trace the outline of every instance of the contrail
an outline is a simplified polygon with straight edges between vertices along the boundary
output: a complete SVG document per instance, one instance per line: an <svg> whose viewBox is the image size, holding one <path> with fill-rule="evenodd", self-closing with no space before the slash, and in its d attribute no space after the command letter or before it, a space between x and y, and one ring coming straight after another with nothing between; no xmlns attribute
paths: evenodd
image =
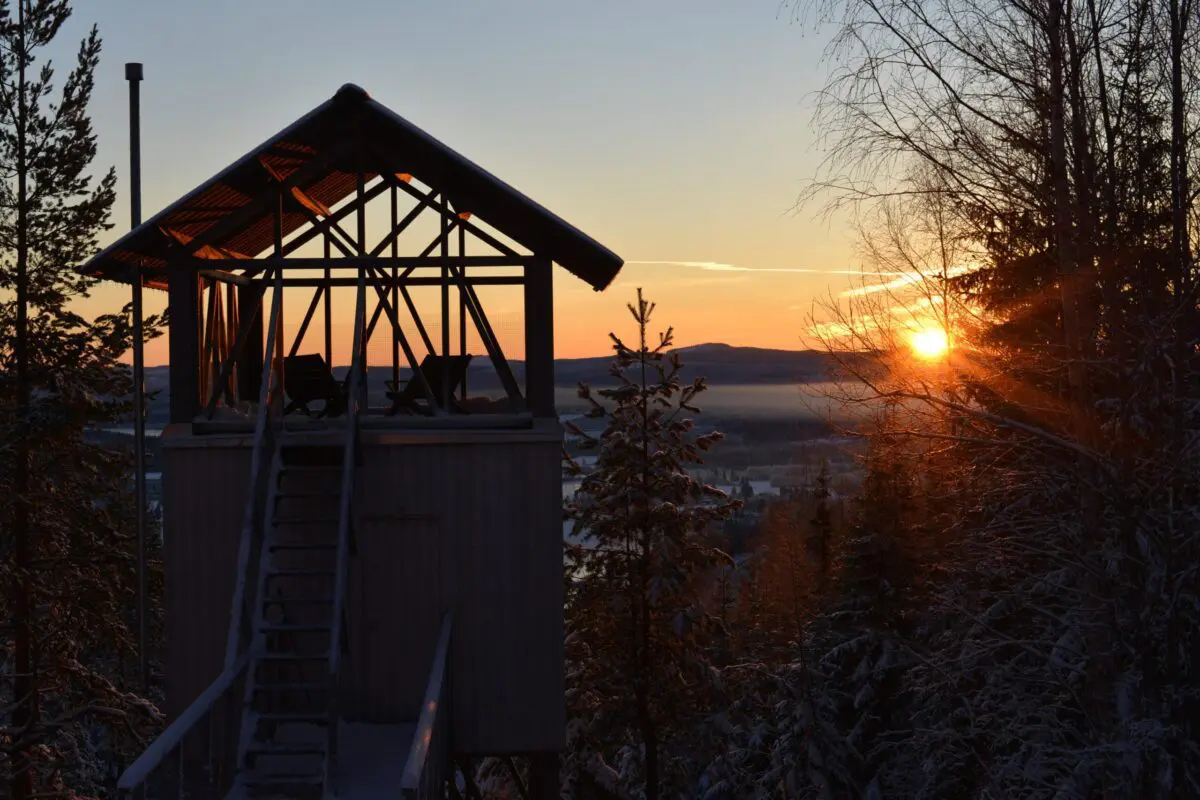
<svg viewBox="0 0 1200 800"><path fill-rule="evenodd" d="M888 277L901 276L908 273L892 272L875 273L858 270L830 269L796 268L769 268L747 267L717 262L684 261L668 260L626 260L625 265L668 265L699 269L710 271L741 272L842 275L863 276L867 277L877 275Z"/></svg>
<svg viewBox="0 0 1200 800"><path fill-rule="evenodd" d="M923 274L916 272L909 272L905 273L870 273L882 275L897 275L896 279L884 283L865 286L847 290L842 293L842 297L849 297L862 296L884 291L893 291L925 281L937 281L942 279L940 274ZM947 269L946 278L954 278L974 271L978 267L964 265Z"/></svg>

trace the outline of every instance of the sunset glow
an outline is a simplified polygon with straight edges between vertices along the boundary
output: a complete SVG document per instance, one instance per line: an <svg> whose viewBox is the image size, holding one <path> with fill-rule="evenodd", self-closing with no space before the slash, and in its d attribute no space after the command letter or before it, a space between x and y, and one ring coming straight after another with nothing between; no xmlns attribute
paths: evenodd
<svg viewBox="0 0 1200 800"><path fill-rule="evenodd" d="M913 332L909 338L910 346L917 357L927 360L933 360L941 358L946 354L949 348L948 338L945 331L940 328L930 327Z"/></svg>

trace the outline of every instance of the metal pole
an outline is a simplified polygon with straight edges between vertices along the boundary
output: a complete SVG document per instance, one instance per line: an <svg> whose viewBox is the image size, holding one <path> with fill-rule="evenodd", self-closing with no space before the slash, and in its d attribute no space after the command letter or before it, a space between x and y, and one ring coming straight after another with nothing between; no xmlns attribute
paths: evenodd
<svg viewBox="0 0 1200 800"><path fill-rule="evenodd" d="M145 428L142 282L140 269L135 266L132 285L134 414L137 556L137 609L139 666L143 689L148 692L150 680L147 640L148 604L147 599L145 513L147 503L145 477ZM125 65L125 77L129 84L130 100L130 169L131 229L141 225L140 120L140 82L143 78L143 67L141 63L132 62Z"/></svg>

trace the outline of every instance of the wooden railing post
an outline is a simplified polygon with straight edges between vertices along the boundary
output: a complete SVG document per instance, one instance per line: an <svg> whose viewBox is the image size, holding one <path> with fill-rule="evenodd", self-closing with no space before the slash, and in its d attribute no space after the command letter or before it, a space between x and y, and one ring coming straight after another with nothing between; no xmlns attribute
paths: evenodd
<svg viewBox="0 0 1200 800"><path fill-rule="evenodd" d="M526 398L529 409L535 417L555 417L554 378L554 350L553 279L552 264L549 259L538 257L525 267L524 288Z"/></svg>
<svg viewBox="0 0 1200 800"><path fill-rule="evenodd" d="M201 356L200 347L200 283L194 271L184 264L170 267L169 276L168 303L170 315L169 358L172 368L170 374L170 417L172 422L191 422L199 409Z"/></svg>
<svg viewBox="0 0 1200 800"><path fill-rule="evenodd" d="M357 291L350 382L347 392L347 428L343 456L334 595L328 666L329 713L327 729L327 753L325 767L325 784L327 795L337 795L338 731L339 712L338 693L343 627L343 611L346 601L352 521L352 512L360 417L365 403L366 386L365 343L366 321L366 268L359 271L359 281Z"/></svg>

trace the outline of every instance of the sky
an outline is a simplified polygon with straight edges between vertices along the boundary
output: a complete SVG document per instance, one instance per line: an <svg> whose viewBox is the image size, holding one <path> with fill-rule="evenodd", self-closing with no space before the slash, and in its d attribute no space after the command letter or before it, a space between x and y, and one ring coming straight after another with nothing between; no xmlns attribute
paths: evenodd
<svg viewBox="0 0 1200 800"><path fill-rule="evenodd" d="M119 199L108 242L129 227L127 60L146 65L142 87L143 213L147 219L350 82L615 251L628 262L615 284L600 294L561 269L556 276L556 354L563 358L607 353L609 331L629 332L627 305L639 286L658 304L657 326L673 325L678 346L708 342L793 349L813 344L805 335L814 298L849 288L859 264L847 221L822 217L819 206L794 207L824 157L812 124L813 96L828 75L822 58L829 36L795 19L795 9L779 0L506 0L312 2L308 0L109 0L76 4L75 16L59 40L73 48L90 24L97 24L105 44L91 110L100 145L97 165L117 167ZM86 312L112 311L127 299L128 288L105 285L83 304ZM166 362L165 339L150 343L147 364ZM162 305L166 296L152 292L147 311Z"/></svg>

